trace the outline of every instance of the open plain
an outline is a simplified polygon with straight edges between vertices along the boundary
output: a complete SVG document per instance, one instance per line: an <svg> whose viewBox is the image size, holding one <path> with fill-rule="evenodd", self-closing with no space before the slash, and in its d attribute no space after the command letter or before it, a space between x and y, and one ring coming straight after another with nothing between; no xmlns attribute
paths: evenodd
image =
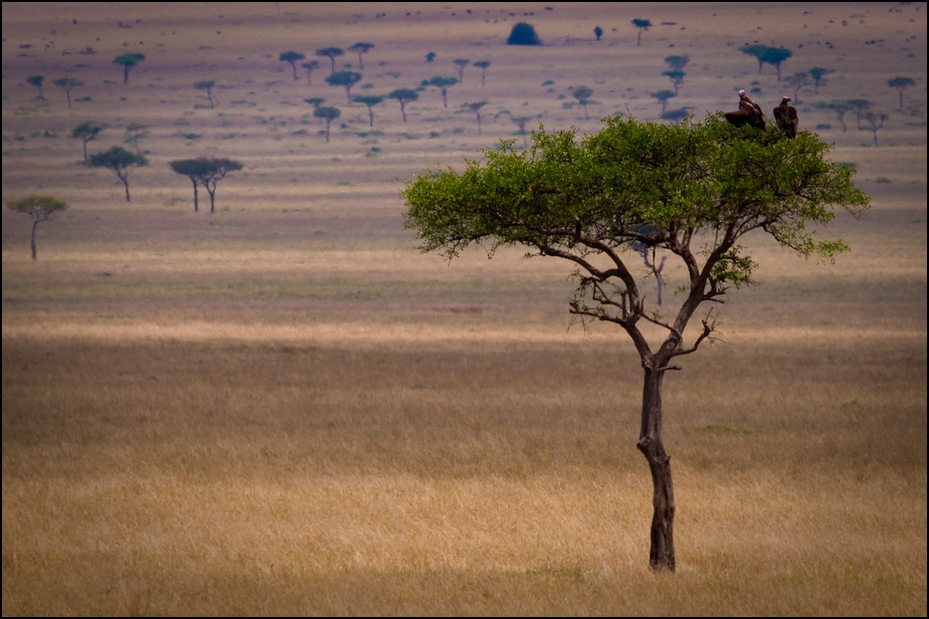
<svg viewBox="0 0 929 619"><path fill-rule="evenodd" d="M2 615L926 615L927 514L926 3L3 3L2 200L51 194L71 207L38 226L38 260L30 259L28 217L2 208ZM672 89L665 57L689 56L679 93L667 105L697 116L734 108L741 87L769 113L785 93L794 97L802 125L835 145L832 158L857 166L856 184L873 198L864 220L840 216L829 230L853 247L832 265L800 260L761 235L751 239L760 285L733 292L721 309L718 339L684 361L665 385L665 440L675 468L678 572L657 577L647 569L651 489L646 463L636 449L642 378L636 352L618 328L571 322L569 266L510 249L489 260L477 250L451 263L417 251L413 232L404 229L402 185L429 167L458 166L508 138L522 144L531 129L597 131L598 118L620 113L662 123L657 92ZM148 157L130 176L131 203L111 171L86 167L73 129L87 120L105 127L87 146L91 154L120 144ZM191 184L167 163L199 156L232 158L245 165L218 184L214 214L204 190L195 214ZM421 89L403 118L394 98L366 108L326 82L331 60L314 53L329 46L345 50L334 66L364 74L351 95ZM789 48L780 76L738 49L753 43ZM827 105L856 98L885 118L879 129ZM532 23L543 46L507 46L515 23ZM823 83L788 88L786 78L817 66L829 70ZM308 98L341 110L329 139ZM320 63L309 76L278 58L289 50ZM442 94L423 80L458 76L455 59L468 60L460 81ZM114 56L144 54L125 82ZM83 82L67 96L52 81L67 77ZM571 92L581 85L592 89L586 112ZM195 82L214 80L215 108ZM901 93L887 83L898 75L915 81ZM359 41L374 44L363 56L347 49ZM631 20L650 19L652 26L640 34ZM29 76L45 76L41 95ZM467 104L483 103L480 122Z"/></svg>

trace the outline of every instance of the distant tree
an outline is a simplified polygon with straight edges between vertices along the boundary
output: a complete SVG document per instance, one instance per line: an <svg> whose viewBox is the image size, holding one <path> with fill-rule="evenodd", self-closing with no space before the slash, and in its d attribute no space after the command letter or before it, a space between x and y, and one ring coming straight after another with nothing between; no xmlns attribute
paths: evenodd
<svg viewBox="0 0 929 619"><path fill-rule="evenodd" d="M668 77L671 81L674 88L675 95L679 94L679 88L683 80L686 75L686 73L682 71L666 71L661 74Z"/></svg>
<svg viewBox="0 0 929 619"><path fill-rule="evenodd" d="M371 49L375 47L375 45L371 43L363 42L357 42L348 48L349 51L357 52L359 60L359 68L362 72L364 70L363 61L363 55L367 53Z"/></svg>
<svg viewBox="0 0 929 619"><path fill-rule="evenodd" d="M837 118L841 125L843 133L847 133L847 126L844 119L845 115L853 108L847 101L833 101L829 103L819 103L815 106L820 109L828 109L833 111L837 114Z"/></svg>
<svg viewBox="0 0 929 619"><path fill-rule="evenodd" d="M901 110L904 106L903 101L903 91L907 88L915 85L916 82L912 79L907 77L897 77L888 81L888 85L898 90L899 94L899 107Z"/></svg>
<svg viewBox="0 0 929 619"><path fill-rule="evenodd" d="M319 107L322 103L326 102L324 98L315 97L317 98L307 98L303 100L315 108L314 109Z"/></svg>
<svg viewBox="0 0 929 619"><path fill-rule="evenodd" d="M441 77L437 76L423 82L424 87L429 85L434 86L440 89L443 100L443 106L447 109L447 94L448 88L458 83L458 79L451 77Z"/></svg>
<svg viewBox="0 0 929 619"><path fill-rule="evenodd" d="M808 72L814 81L814 94L818 95L818 89L820 85L824 85L828 82L824 78L826 74L832 73L833 69L827 69L819 67L813 67Z"/></svg>
<svg viewBox="0 0 929 619"><path fill-rule="evenodd" d="M293 74L293 80L297 81L296 63L306 57L302 54L295 51L289 51L280 54L279 59L280 61L289 63L291 65Z"/></svg>
<svg viewBox="0 0 929 619"><path fill-rule="evenodd" d="M800 104L799 91L803 86L807 86L810 82L808 74L804 72L798 72L785 78L784 80L793 90L793 100L795 104Z"/></svg>
<svg viewBox="0 0 929 619"><path fill-rule="evenodd" d="M397 89L388 94L388 98L397 99L400 105L403 122L406 123L407 119L405 112L405 107L407 103L414 101L418 98L419 94L415 90L409 89Z"/></svg>
<svg viewBox="0 0 929 619"><path fill-rule="evenodd" d="M867 129L873 133L874 145L878 146L877 136L877 132L882 128L884 121L889 117L885 114L876 114L868 110L864 115L864 118L870 126Z"/></svg>
<svg viewBox="0 0 929 619"><path fill-rule="evenodd" d="M130 197L128 180L131 166L146 166L148 162L146 158L126 150L119 146L114 146L108 151L103 152L91 155L89 162L90 167L110 168L123 183L125 187L126 197L127 202L130 202Z"/></svg>
<svg viewBox="0 0 929 619"><path fill-rule="evenodd" d="M9 209L15 212L27 214L32 218L33 222L31 237L31 251L33 261L37 260L36 230L38 223L47 220L56 212L65 210L69 207L64 201L48 196L31 195L16 200L8 201L7 205Z"/></svg>
<svg viewBox="0 0 929 619"><path fill-rule="evenodd" d="M361 103L367 106L369 114L369 127L373 127L374 114L373 113L373 106L380 104L384 100L384 96L369 95L365 96L356 96L354 98L355 102Z"/></svg>
<svg viewBox="0 0 929 619"><path fill-rule="evenodd" d="M527 23L521 22L516 24L512 27L510 35L507 41L507 45L542 45L540 40L535 31L533 26Z"/></svg>
<svg viewBox="0 0 929 619"><path fill-rule="evenodd" d="M215 209L215 194L218 182L222 180L230 172L241 170L244 164L235 160L223 158L211 158L207 159L200 159L201 163L198 173L198 179L207 190L209 194L211 203L210 212L213 213Z"/></svg>
<svg viewBox="0 0 929 619"><path fill-rule="evenodd" d="M534 118L526 116L524 117L511 117L510 120L515 123L518 127L517 134L523 136L523 143L525 147L527 144L526 138L527 132L525 127L528 122Z"/></svg>
<svg viewBox="0 0 929 619"><path fill-rule="evenodd" d="M661 104L661 114L664 115L666 111L667 105L667 101L671 98L675 97L676 95L673 91L667 90L662 90L651 94L652 97L658 99Z"/></svg>
<svg viewBox="0 0 929 619"><path fill-rule="evenodd" d="M590 102L590 98L593 93L593 90L585 86L580 86L572 89L572 96L583 106L585 113L585 121L590 119L587 106Z"/></svg>
<svg viewBox="0 0 929 619"><path fill-rule="evenodd" d="M750 45L739 48L743 53L753 56L758 60L759 66L759 74L761 73L763 64L770 64L776 67L778 81L781 80L780 66L782 62L786 60L792 56L792 52L784 48L779 48L762 45Z"/></svg>
<svg viewBox="0 0 929 619"><path fill-rule="evenodd" d="M672 71L680 71L690 62L690 58L687 56L673 55L665 58L664 60L669 66Z"/></svg>
<svg viewBox="0 0 929 619"><path fill-rule="evenodd" d="M486 69L491 65L491 61L478 61L473 63L474 66L481 68L482 72L482 87L485 87Z"/></svg>
<svg viewBox="0 0 929 619"><path fill-rule="evenodd" d="M862 99L851 99L846 102L850 106L851 110L855 112L857 121L857 129L861 130L861 121L865 114L870 109L871 103L870 101Z"/></svg>
<svg viewBox="0 0 929 619"><path fill-rule="evenodd" d="M458 79L459 83L463 83L463 73L464 69L471 61L467 59L459 59L461 58L453 60L453 64L455 64L458 75Z"/></svg>
<svg viewBox="0 0 929 619"><path fill-rule="evenodd" d="M87 146L88 142L93 141L104 128L103 126L95 124L93 121L87 121L80 124L72 130L72 138L81 139L83 143L83 159L86 164L87 161Z"/></svg>
<svg viewBox="0 0 929 619"><path fill-rule="evenodd" d="M169 162L169 165L174 172L181 175L186 176L191 180L193 186L194 196L194 211L198 213L198 186L199 178L204 167L202 163L205 158L196 159L176 160Z"/></svg>
<svg viewBox="0 0 929 619"><path fill-rule="evenodd" d="M641 39L641 35L643 31L647 31L652 25L650 20L644 19L633 19L631 22L638 31L637 40L637 47L640 47Z"/></svg>
<svg viewBox="0 0 929 619"><path fill-rule="evenodd" d="M194 83L194 88L205 91L207 96L210 103L210 108L213 109L214 107L214 99L212 94L212 90L215 85L215 80L202 80Z"/></svg>
<svg viewBox="0 0 929 619"><path fill-rule="evenodd" d="M428 52L426 56L426 62L429 63L433 62L436 56L436 52Z"/></svg>
<svg viewBox="0 0 929 619"><path fill-rule="evenodd" d="M340 117L341 113L339 109L332 107L317 107L314 111L314 116L318 117L324 120L326 124L326 143L329 143L330 127L332 121Z"/></svg>
<svg viewBox="0 0 929 619"><path fill-rule="evenodd" d="M39 94L38 98L44 100L43 92L42 87L43 89L44 76L40 75L28 76L26 82L38 88Z"/></svg>
<svg viewBox="0 0 929 619"><path fill-rule="evenodd" d="M124 80L124 84L128 84L128 78L130 70L136 66L141 62L145 60L145 56L140 53L128 53L117 56L112 62L123 66Z"/></svg>
<svg viewBox="0 0 929 619"><path fill-rule="evenodd" d="M603 32L602 28L598 27L597 25L594 29L594 33L597 41L599 42L601 39Z"/></svg>
<svg viewBox="0 0 929 619"><path fill-rule="evenodd" d="M336 57L344 55L344 51L340 48L334 47L324 48L316 50L315 55L322 57L328 57L331 62L331 73L335 73L335 59Z"/></svg>
<svg viewBox="0 0 929 619"><path fill-rule="evenodd" d="M70 93L73 88L83 86L84 82L81 80L70 78L60 78L62 79L53 80L53 84L63 89L66 93L68 109L71 109L71 100Z"/></svg>
<svg viewBox="0 0 929 619"><path fill-rule="evenodd" d="M481 126L481 109L489 102L485 101L475 103L470 103L464 104L471 112L475 113L478 125L479 133L482 133Z"/></svg>
<svg viewBox="0 0 929 619"><path fill-rule="evenodd" d="M134 149L137 155L141 156L143 155L139 141L143 138L148 136L148 132L146 130L146 126L139 123L131 122L126 127L127 136L124 143L131 145Z"/></svg>
<svg viewBox="0 0 929 619"><path fill-rule="evenodd" d="M307 87L311 86L311 76L314 70L316 70L319 66L319 61L312 60L301 64L301 67L305 69L307 81Z"/></svg>
<svg viewBox="0 0 929 619"><path fill-rule="evenodd" d="M350 90L356 83L362 79L362 74L350 71L341 71L332 73L324 79L332 86L340 86L346 88L347 98L347 103L351 104L351 99Z"/></svg>

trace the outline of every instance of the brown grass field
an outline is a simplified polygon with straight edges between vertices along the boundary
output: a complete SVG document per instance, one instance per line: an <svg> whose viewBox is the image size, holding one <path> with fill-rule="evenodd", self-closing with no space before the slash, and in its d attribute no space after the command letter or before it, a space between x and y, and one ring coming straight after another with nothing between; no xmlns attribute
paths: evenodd
<svg viewBox="0 0 929 619"><path fill-rule="evenodd" d="M28 218L2 208L2 615L927 615L927 342L926 3L3 3L2 202L33 194L58 196L71 208L38 227L38 261L30 260ZM817 66L835 70L822 85L799 90L800 124L834 144L833 159L857 165L856 183L872 196L872 211L861 221L839 216L831 230L854 248L830 266L797 259L763 236L750 237L760 286L735 292L721 309L720 335L665 382L665 441L675 465L678 571L658 577L647 569L651 489L646 463L636 449L642 372L631 342L609 325L571 326L569 266L504 250L491 262L477 250L452 263L419 252L403 223L402 183L430 167L455 166L506 139L523 140L512 117L531 117L529 128L597 130L599 117L621 113L656 122L661 108L651 93L670 88L665 57L688 54L685 82L668 107L704 114L734 108L741 87L770 112L789 87L737 48L754 42L791 48L782 78ZM445 107L434 88L423 89L403 124L396 100L381 102L369 128L367 109L327 83L328 57L308 82L277 57L284 52L348 46L372 42L355 94L386 94L436 76L456 76L454 58L491 61L483 87L479 69L469 64ZM123 143L131 122L146 126L138 145L151 162L130 175L131 204L112 172L85 167L73 128L88 119L107 126L87 148L92 154ZM199 156L234 158L246 165L220 183L213 215L205 191L194 214L190 181L170 171L168 161ZM876 134L815 104L858 97L888 117ZM342 109L328 145L306 97ZM508 47L504 42L517 21L533 23L544 47ZM146 55L125 86L114 57L128 51ZM594 89L589 122L570 92L581 84ZM53 79L80 78L70 110ZM214 110L193 82L216 80ZM902 97L886 83L896 75L916 80ZM481 132L466 103L484 102ZM348 51L336 64L359 71L357 54ZM636 48L636 17L653 23ZM44 74L44 100L26 80Z"/></svg>

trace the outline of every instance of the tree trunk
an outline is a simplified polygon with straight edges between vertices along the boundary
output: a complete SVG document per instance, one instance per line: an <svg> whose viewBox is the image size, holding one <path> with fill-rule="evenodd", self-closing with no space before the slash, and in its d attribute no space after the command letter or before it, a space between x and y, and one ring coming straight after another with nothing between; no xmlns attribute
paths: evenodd
<svg viewBox="0 0 929 619"><path fill-rule="evenodd" d="M193 177L191 177L194 193L194 202L195 212L198 212L198 197L197 180Z"/></svg>
<svg viewBox="0 0 929 619"><path fill-rule="evenodd" d="M641 431L637 447L643 454L648 462L653 482L653 503L654 511L651 528L650 567L654 572L675 571L675 560L673 540L673 524L675 505L669 455L665 452L662 439L662 409L661 390L664 371L660 368L665 364L654 363L649 360L644 363L645 367Z"/></svg>
<svg viewBox="0 0 929 619"><path fill-rule="evenodd" d="M36 232L36 229L39 222L38 220L35 220L32 228L31 243L32 260L37 260Z"/></svg>

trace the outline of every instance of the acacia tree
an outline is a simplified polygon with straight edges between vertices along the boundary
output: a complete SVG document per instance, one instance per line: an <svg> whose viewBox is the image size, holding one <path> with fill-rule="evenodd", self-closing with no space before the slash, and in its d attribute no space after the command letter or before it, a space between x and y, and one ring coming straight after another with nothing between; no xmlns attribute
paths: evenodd
<svg viewBox="0 0 929 619"><path fill-rule="evenodd" d="M340 48L334 47L324 48L315 51L315 55L322 57L326 57L330 58L331 64L331 73L335 73L335 58L339 56L344 55L344 51Z"/></svg>
<svg viewBox="0 0 929 619"><path fill-rule="evenodd" d="M384 100L384 96L374 95L357 96L357 94L354 98L355 102L361 103L367 106L369 114L369 127L373 127L374 114L373 111L373 106L379 104Z"/></svg>
<svg viewBox="0 0 929 619"><path fill-rule="evenodd" d="M169 165L175 173L188 177L192 182L194 194L194 210L198 213L198 182L202 167L203 158L198 159L176 160L169 162Z"/></svg>
<svg viewBox="0 0 929 619"><path fill-rule="evenodd" d="M332 122L336 119L340 117L341 113L338 108L321 106L314 109L313 115L324 120L326 124L325 137L326 135L326 143L329 143L330 127Z"/></svg>
<svg viewBox="0 0 929 619"><path fill-rule="evenodd" d="M124 80L124 85L128 83L128 78L130 70L141 62L145 60L145 56L140 53L127 53L116 57L113 61L115 63L123 66Z"/></svg>
<svg viewBox="0 0 929 619"><path fill-rule="evenodd" d="M215 194L218 182L222 180L230 172L242 169L243 165L241 162L224 158L201 158L196 160L198 163L197 178L208 191L210 198L210 211L212 214L215 210Z"/></svg>
<svg viewBox="0 0 929 619"><path fill-rule="evenodd" d="M92 121L87 121L80 124L72 130L72 138L81 139L83 143L83 159L86 164L87 161L87 145L89 141L93 141L104 128L103 126L97 125Z"/></svg>
<svg viewBox="0 0 929 619"><path fill-rule="evenodd" d="M456 66L456 70L458 74L458 79L459 83L463 83L463 73L464 69L471 61L468 59L459 58L452 61Z"/></svg>
<svg viewBox="0 0 929 619"><path fill-rule="evenodd" d="M482 72L482 87L486 86L485 85L486 77L486 69L491 65L491 61L478 61L473 63L474 66L480 68Z"/></svg>
<svg viewBox="0 0 929 619"><path fill-rule="evenodd" d="M814 94L818 95L818 89L820 85L826 85L827 81L824 76L833 72L833 70L820 67L813 67L808 72L814 81Z"/></svg>
<svg viewBox="0 0 929 619"><path fill-rule="evenodd" d="M652 25L650 20L644 19L633 19L631 22L638 31L637 38L637 47L640 47L641 40L641 36L643 31L647 31Z"/></svg>
<svg viewBox="0 0 929 619"><path fill-rule="evenodd" d="M474 103L467 103L463 105L471 111L475 113L479 131L479 133L482 133L481 126L481 109L489 102L485 101Z"/></svg>
<svg viewBox="0 0 929 619"><path fill-rule="evenodd" d="M33 219L33 223L31 237L31 245L32 259L37 261L36 231L38 223L47 220L56 212L65 210L69 207L64 201L48 196L31 195L19 199L7 202L8 208L16 212L28 214Z"/></svg>
<svg viewBox="0 0 929 619"><path fill-rule="evenodd" d="M70 92L75 87L84 86L84 81L72 78L61 78L59 79L53 80L53 84L61 88L66 92L67 103L69 110L71 107L71 101Z"/></svg>
<svg viewBox="0 0 929 619"><path fill-rule="evenodd" d="M788 49L771 47L764 45L757 44L740 47L741 52L753 56L758 60L759 75L762 71L763 64L770 64L776 67L777 75L777 81L781 80L780 66L782 62L786 60L792 56L792 52Z"/></svg>
<svg viewBox="0 0 929 619"><path fill-rule="evenodd" d="M802 256L817 255L828 260L848 248L843 241L821 240L815 229L832 220L839 208L858 216L868 207L869 198L852 184L853 168L825 160L830 147L809 131L785 140L774 126L750 136L717 114L700 123L687 120L678 125L639 122L631 118L609 117L602 132L578 140L573 131L535 132L529 150L517 151L512 140L484 153L484 161L467 161L463 170L429 170L406 183L406 228L416 230L422 252L437 251L451 260L476 242L492 254L502 246L524 246L534 255L562 258L575 266L576 291L569 312L586 321L604 321L622 327L633 342L645 373L638 447L647 460L653 483L650 565L654 571L675 570L673 531L675 504L669 459L662 442L662 387L666 372L679 369L671 361L694 352L714 333L715 310L707 311L697 336L684 331L703 304L722 301L731 287L751 283L756 264L740 242L749 232L763 232ZM659 314L647 305L631 265L634 243L665 252L680 262L686 275L679 290L683 299L676 313Z"/></svg>
<svg viewBox="0 0 929 619"><path fill-rule="evenodd" d="M147 159L143 156L131 152L119 146L114 146L110 150L92 155L91 156L89 162L90 167L97 167L106 168L112 170L123 183L125 187L126 197L127 202L131 202L130 197L128 179L131 171L130 166L144 166L148 164Z"/></svg>
<svg viewBox="0 0 929 619"><path fill-rule="evenodd" d="M915 81L913 79L906 77L897 77L888 81L888 85L898 90L899 94L899 108L901 109L904 107L903 102L903 91L907 88L915 85Z"/></svg>
<svg viewBox="0 0 929 619"><path fill-rule="evenodd" d="M214 107L214 100L213 96L212 91L215 85L215 80L202 80L194 83L194 88L205 91L207 96L210 103L210 108L213 109Z"/></svg>
<svg viewBox="0 0 929 619"><path fill-rule="evenodd" d="M351 104L351 98L350 91L353 86L362 79L362 74L350 71L340 71L332 73L325 78L329 85L334 86L340 86L346 88L346 96L347 104Z"/></svg>
<svg viewBox="0 0 929 619"><path fill-rule="evenodd" d="M397 89L388 94L388 98L397 99L400 105L403 122L406 123L407 119L405 111L405 105L410 102L415 101L419 95L415 90L409 89Z"/></svg>
<svg viewBox="0 0 929 619"><path fill-rule="evenodd" d="M593 90L585 86L580 86L572 89L572 96L583 106L585 113L585 121L590 119L587 106L591 103L590 98L593 94Z"/></svg>
<svg viewBox="0 0 929 619"><path fill-rule="evenodd" d="M311 76L313 72L319 67L319 62L314 60L315 61L309 61L301 64L301 67L305 69L307 80L307 87L311 86Z"/></svg>
<svg viewBox="0 0 929 619"><path fill-rule="evenodd" d="M42 87L43 89L44 76L40 75L33 75L27 77L27 83L34 86L38 88L39 94L38 99L44 100L43 92Z"/></svg>
<svg viewBox="0 0 929 619"><path fill-rule="evenodd" d="M363 55L367 53L371 49L375 47L375 45L371 43L367 42L357 42L348 48L349 51L357 52L359 60L359 68L362 72L364 70L363 61Z"/></svg>
<svg viewBox="0 0 929 619"><path fill-rule="evenodd" d="M292 67L293 79L296 82L298 78L296 70L296 63L301 60L305 59L305 55L295 51L289 51L280 54L279 59L280 61L289 63Z"/></svg>

